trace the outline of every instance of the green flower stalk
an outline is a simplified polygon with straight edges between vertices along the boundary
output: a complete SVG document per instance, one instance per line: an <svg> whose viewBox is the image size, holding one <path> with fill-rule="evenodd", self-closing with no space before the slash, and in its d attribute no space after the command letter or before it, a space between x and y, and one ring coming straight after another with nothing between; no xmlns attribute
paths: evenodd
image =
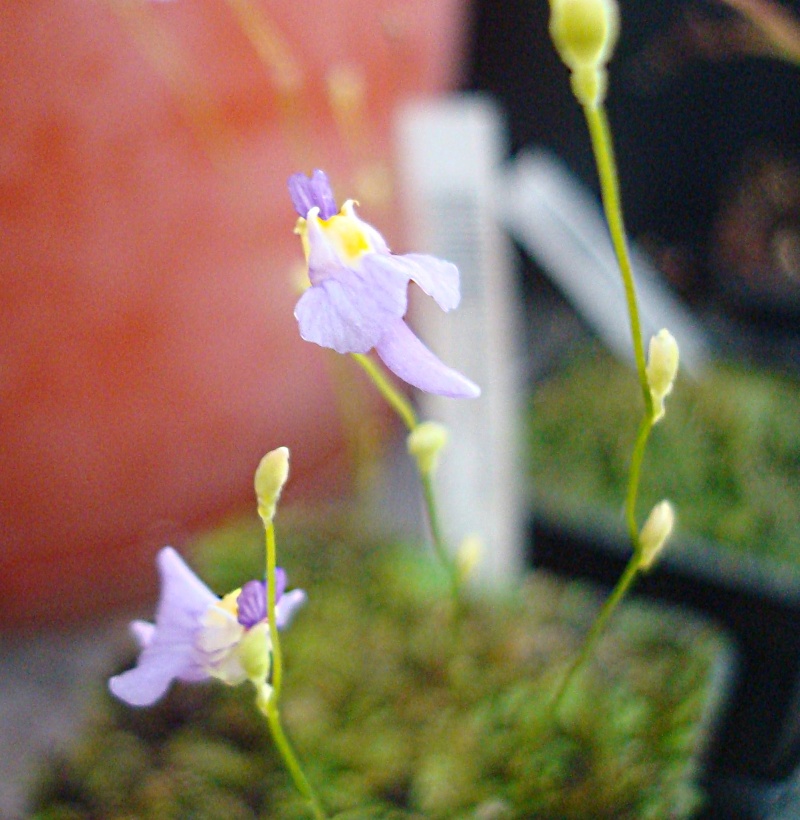
<svg viewBox="0 0 800 820"><path fill-rule="evenodd" d="M248 682L254 687L256 704L265 716L277 748L297 788L306 799L315 820L325 820L326 816L320 802L305 776L281 724L279 709L283 667L279 631L287 627L296 611L306 600L305 591L297 589L286 592L286 572L277 566L273 517L289 468L289 450L284 447L270 452L262 460L254 477L258 509L266 530L266 580L254 579L219 599L190 569L174 549L165 546L158 554L157 561L162 587L155 622L133 621L131 631L141 650L136 666L109 679L109 689L116 697L132 706L149 706L161 698L175 679L190 683L214 679L232 687Z"/></svg>
<svg viewBox="0 0 800 820"><path fill-rule="evenodd" d="M274 742L295 785L308 802L315 820L325 820L326 815L321 803L303 770L282 725L279 708L283 674L283 661L275 614L276 610L276 542L273 522L278 501L289 472L289 450L284 446L266 454L260 462L255 474L254 484L259 514L265 527L267 592L266 603L272 653L271 661L272 673L271 689L264 688L259 691L257 703L267 720Z"/></svg>
<svg viewBox="0 0 800 820"><path fill-rule="evenodd" d="M356 216L354 202L349 200L339 209L326 174L318 169L310 177L294 173L287 185L298 217L296 231L302 241L310 284L298 302L295 311L301 338L342 353L350 353L410 431L408 447L416 462L421 481L432 543L435 551L449 575L455 610L460 608L461 573L447 549L441 532L432 481L439 453L446 441L445 428L428 422L420 423L409 400L388 378L384 367L398 378L422 391L455 399L477 398L481 389L462 374L442 363L416 336L406 322L409 282L413 282L446 312L456 308L460 300L459 270L451 263L423 254L393 255L379 232ZM366 355L373 350L376 359Z"/></svg>
<svg viewBox="0 0 800 820"><path fill-rule="evenodd" d="M636 519L636 509L641 471L647 443L653 427L665 414L664 399L671 392L678 368L679 354L677 342L667 330L660 331L650 342L649 360L645 357L638 303L622 209L618 176L611 132L604 106L608 82L607 66L617 41L619 30L619 10L615 0L551 0L550 34L559 55L570 71L573 93L584 110L599 178L604 211L624 287L635 361L644 409L631 459L624 513L633 552L630 561L599 614L577 658L568 669L555 695L553 707L555 714L567 689L592 652L611 616L632 586L639 573L650 568L663 548L674 522L674 513L668 501L656 506L640 532Z"/></svg>

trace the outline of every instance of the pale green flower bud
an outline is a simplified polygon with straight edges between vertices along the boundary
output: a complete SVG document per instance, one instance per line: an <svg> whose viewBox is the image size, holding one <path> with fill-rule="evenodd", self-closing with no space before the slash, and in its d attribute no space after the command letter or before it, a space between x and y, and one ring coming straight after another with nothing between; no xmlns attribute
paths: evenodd
<svg viewBox="0 0 800 820"><path fill-rule="evenodd" d="M665 415L664 400L671 393L678 370L679 362L679 350L677 342L668 330L664 329L651 338L646 373L648 383L653 401L653 423L657 422Z"/></svg>
<svg viewBox="0 0 800 820"><path fill-rule="evenodd" d="M273 520L277 503L284 485L288 477L289 467L289 450L285 447L281 447L266 454L259 464L255 474L255 490L258 503L258 512L266 527Z"/></svg>
<svg viewBox="0 0 800 820"><path fill-rule="evenodd" d="M572 72L572 86L574 94L582 105L598 105L604 100L607 85L606 66L611 57L619 33L619 13L616 0L551 0L550 35L561 59Z"/></svg>
<svg viewBox="0 0 800 820"><path fill-rule="evenodd" d="M258 683L254 682L256 689L256 702L257 706L263 713L267 713L269 702L272 696L273 688L268 682L264 681Z"/></svg>
<svg viewBox="0 0 800 820"><path fill-rule="evenodd" d="M466 581L472 576L480 561L483 551L483 542L479 535L472 534L465 537L462 541L456 553L456 567L459 578L462 582Z"/></svg>
<svg viewBox="0 0 800 820"><path fill-rule="evenodd" d="M260 623L246 632L238 646L238 653L240 664L248 679L258 686L269 677L271 665L271 644L268 623Z"/></svg>
<svg viewBox="0 0 800 820"><path fill-rule="evenodd" d="M449 434L447 428L441 424L430 420L417 425L407 438L407 447L409 452L416 460L420 474L426 476L434 473L438 465L439 454L448 441Z"/></svg>
<svg viewBox="0 0 800 820"><path fill-rule="evenodd" d="M639 568L643 571L649 570L662 551L673 529L675 521L674 507L668 501L664 500L654 506L641 530L639 537L640 556Z"/></svg>
<svg viewBox="0 0 800 820"><path fill-rule="evenodd" d="M590 66L578 66L571 72L571 87L576 98L583 104L596 105L605 98L608 84L607 72L604 68L600 69Z"/></svg>

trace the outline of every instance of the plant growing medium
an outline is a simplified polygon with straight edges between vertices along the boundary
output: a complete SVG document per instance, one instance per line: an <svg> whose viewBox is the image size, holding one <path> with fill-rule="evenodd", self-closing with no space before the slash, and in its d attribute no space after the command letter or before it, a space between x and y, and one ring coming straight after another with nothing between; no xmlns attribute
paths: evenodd
<svg viewBox="0 0 800 820"><path fill-rule="evenodd" d="M625 410L640 415L630 434L616 504L621 503L631 558L614 588L601 604L586 589L539 574L493 596L466 584L474 559L474 540L451 550L439 528L434 483L448 431L436 422L421 420L394 377L420 390L459 400L477 400L481 388L428 351L405 321L411 281L448 312L460 301L459 271L450 263L422 254L393 255L377 230L360 219L352 199L338 205L326 173L294 174L288 183L309 280L294 310L302 339L351 356L408 428L407 445L420 480L433 557L379 540L373 544L358 527L337 533L324 526L281 548L281 569L275 518L289 470L289 451L281 446L265 454L254 475L263 546L252 552L252 534L218 535L201 551L199 576L168 546L157 555L162 590L153 623L136 621L130 626L140 650L134 665L110 677L109 690L116 698L86 741L56 767L39 791L36 818L193 817L345 818L423 816L434 818L689 818L703 799L692 777L720 642L707 628L657 609L619 606L640 575L651 570L668 541L674 522L673 504L664 498L667 477L686 442L673 446L655 485L647 484L649 514L642 516L638 497L650 435L669 419L679 356L678 344L666 328L644 340L625 233L612 138L603 103L620 20L615 0L551 0L550 31L588 125L605 213L625 292L638 383L625 392ZM590 496L593 483L581 467L564 474ZM610 401L620 394L602 380L592 394ZM602 416L594 412L577 425L584 431Z"/></svg>
<svg viewBox="0 0 800 820"><path fill-rule="evenodd" d="M555 726L547 714L552 691L601 605L595 591L539 572L506 597L471 601L463 618L464 639L456 648L450 640L448 576L434 563L419 560L418 549L365 536L363 526L307 521L292 526L282 553L314 603L301 612L284 638L286 669L282 707L287 726L330 813L341 818L637 818L690 817L702 798L694 780L713 668L721 646L712 628L660 607L630 604L611 625L582 683L582 695L570 701L571 729ZM83 820L87 818L305 818L306 802L292 788L252 699L226 686L183 684L150 709L133 710L105 696L94 724L69 755L53 761L38 791L32 816L40 820ZM190 551L214 589L224 589L259 571L259 532L248 522L211 534Z"/></svg>
<svg viewBox="0 0 800 820"><path fill-rule="evenodd" d="M680 531L709 538L724 546L795 565L800 564L800 489L796 479L800 465L800 386L795 376L733 364L710 365L699 380L679 379L667 417L653 434L648 453L648 470L642 475L641 494L646 503L665 491L680 511ZM527 420L528 458L532 488L541 505L564 514L594 508L616 512L626 484L630 448L635 431L625 397L632 385L631 371L595 345L571 352L569 363L538 385L530 400Z"/></svg>

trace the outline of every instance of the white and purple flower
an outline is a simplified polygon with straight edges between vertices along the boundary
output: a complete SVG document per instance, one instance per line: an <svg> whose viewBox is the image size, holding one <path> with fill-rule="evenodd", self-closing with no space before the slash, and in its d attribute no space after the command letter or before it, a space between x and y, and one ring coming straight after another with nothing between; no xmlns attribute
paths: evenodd
<svg viewBox="0 0 800 820"><path fill-rule="evenodd" d="M299 300L295 310L302 338L343 353L366 353L373 349L389 369L402 380L424 391L453 398L472 398L480 395L480 389L466 377L442 363L414 334L404 320L408 304L408 283L412 280L445 311L456 308L460 300L459 273L455 265L430 256L418 254L393 255L377 230L355 216L353 200L348 200L338 210L327 176L317 169L310 178L302 174L293 174L288 183L291 199L299 216L296 231L302 238L311 286Z"/></svg>
<svg viewBox="0 0 800 820"><path fill-rule="evenodd" d="M250 679L259 690L268 690L271 652L267 607L266 584L255 579L220 599L193 573L174 549L165 546L158 554L157 561L161 582L161 593L154 624L142 621L132 621L131 631L142 651L134 668L110 679L109 688L115 696L133 706L150 706L163 695L173 680L193 682L216 678L232 686ZM276 572L276 602L275 617L278 630L286 627L296 611L307 599L304 591L297 589L285 593L286 575L279 567Z"/></svg>

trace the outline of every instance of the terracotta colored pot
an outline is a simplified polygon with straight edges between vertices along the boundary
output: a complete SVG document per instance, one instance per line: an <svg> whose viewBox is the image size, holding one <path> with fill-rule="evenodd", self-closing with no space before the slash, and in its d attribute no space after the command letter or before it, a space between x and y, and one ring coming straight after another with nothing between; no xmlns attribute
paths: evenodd
<svg viewBox="0 0 800 820"><path fill-rule="evenodd" d="M302 261L284 181L293 170L327 167L341 198L363 192L364 213L391 233L389 197L368 208L369 186L377 193L389 150L390 111L399 98L442 89L452 81L461 26L460 0L386 2L339 0L314 9L292 2L180 0L170 3L87 3L82 0L45 0L7 5L0 33L0 59L5 80L0 86L0 216L2 220L0 314L0 532L0 626L70 619L130 600L153 587L152 556L157 548L252 502L252 472L264 451L283 444L293 450L292 494L342 491L342 433L330 382L330 353L300 341L293 317L295 267ZM269 67L259 60L254 43L259 44ZM340 100L332 106L328 79Z"/></svg>

